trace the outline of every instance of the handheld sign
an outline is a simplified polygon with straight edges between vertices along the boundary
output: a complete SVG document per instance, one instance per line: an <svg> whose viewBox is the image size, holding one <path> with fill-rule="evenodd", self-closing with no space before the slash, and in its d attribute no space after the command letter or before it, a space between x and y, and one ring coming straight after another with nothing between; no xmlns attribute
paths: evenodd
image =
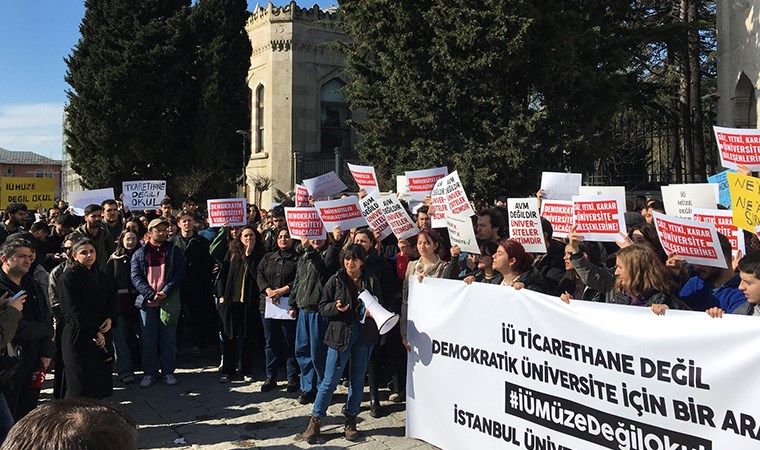
<svg viewBox="0 0 760 450"><path fill-rule="evenodd" d="M733 220L734 224L749 232L753 233L756 226L760 225L760 179L754 177L746 176L734 173L727 173L732 204Z"/></svg>
<svg viewBox="0 0 760 450"><path fill-rule="evenodd" d="M114 192L113 188L105 188L101 189L73 192L68 193L68 201L73 214L80 216L84 216L84 209L91 204L96 204L100 205L104 200L114 199Z"/></svg>
<svg viewBox="0 0 760 450"><path fill-rule="evenodd" d="M468 198L456 171L438 180L433 189L431 196L431 204L433 208L433 212L431 216L431 222L432 228L442 228L446 226L445 214L450 213L455 216L464 217L470 217L475 214L471 206Z"/></svg>
<svg viewBox="0 0 760 450"><path fill-rule="evenodd" d="M411 198L411 193L410 193L408 181L405 175L396 175L396 190L398 194L398 198L405 201L410 202Z"/></svg>
<svg viewBox="0 0 760 450"><path fill-rule="evenodd" d="M727 174L735 171L731 169L727 170L719 173L708 177L708 182L712 184L717 184L719 192L719 204L727 208L731 209L731 199L729 186Z"/></svg>
<svg viewBox="0 0 760 450"><path fill-rule="evenodd" d="M579 195L584 196L611 196L616 198L620 201L624 208L626 207L626 201L625 186L579 186Z"/></svg>
<svg viewBox="0 0 760 450"><path fill-rule="evenodd" d="M739 165L744 165L753 171L760 171L760 130L754 129L740 129L728 128L713 126L719 151L722 166L728 168L737 169Z"/></svg>
<svg viewBox="0 0 760 450"><path fill-rule="evenodd" d="M246 217L246 200L241 198L233 198L229 199L211 199L207 200L208 215L209 227L218 227L227 224L231 226L243 226L247 224Z"/></svg>
<svg viewBox="0 0 760 450"><path fill-rule="evenodd" d="M381 197L381 206L387 221L393 232L398 239L406 239L418 234L419 230L406 212L396 196L392 194L387 196Z"/></svg>
<svg viewBox="0 0 760 450"><path fill-rule="evenodd" d="M574 224L576 228L576 233L583 236L586 240L608 242L613 242L621 238L618 234L626 232L624 217L624 209L618 198L602 196L573 196L573 202Z"/></svg>
<svg viewBox="0 0 760 450"><path fill-rule="evenodd" d="M310 207L309 199L309 195L308 191L305 186L296 183L295 188L295 194L294 201L296 207Z"/></svg>
<svg viewBox="0 0 760 450"><path fill-rule="evenodd" d="M132 210L158 209L162 200L166 195L166 181L162 180L146 180L142 181L126 181L122 182L123 202Z"/></svg>
<svg viewBox="0 0 760 450"><path fill-rule="evenodd" d="M583 175L575 173L542 172L541 189L544 189L544 199L555 200L572 200L573 196L579 195L579 191Z"/></svg>
<svg viewBox="0 0 760 450"><path fill-rule="evenodd" d="M374 167L372 166L364 166L347 163L349 170L360 189L364 189L368 193L375 191L379 191L379 187Z"/></svg>
<svg viewBox="0 0 760 450"><path fill-rule="evenodd" d="M697 184L682 184L678 185L662 186L661 189L665 210L668 215L688 219L693 217L692 208L714 209L718 201L718 190L716 185L708 183L699 183Z"/></svg>
<svg viewBox="0 0 760 450"><path fill-rule="evenodd" d="M572 227L573 223L573 202L561 200L542 200L541 207L541 216L546 219L551 223L553 230L553 236L560 238L567 238Z"/></svg>
<svg viewBox="0 0 760 450"><path fill-rule="evenodd" d="M0 189L0 208L4 208L13 203L22 203L26 205L28 209L37 209L38 205L44 207L52 207L54 204L54 195L57 182L56 178L12 177L2 177L2 181Z"/></svg>
<svg viewBox="0 0 760 450"><path fill-rule="evenodd" d="M653 212L654 221L661 244L668 254L674 253L690 263L721 268L727 268L726 261L719 243L716 229L714 224L701 222L664 215L658 212Z"/></svg>
<svg viewBox="0 0 760 450"><path fill-rule="evenodd" d="M333 230L338 225L342 230L347 230L358 227L366 226L367 222L362 215L359 205L357 197L350 196L345 198L333 200L315 202L315 206L322 221L327 229Z"/></svg>
<svg viewBox="0 0 760 450"><path fill-rule="evenodd" d="M381 241L393 233L384 215L380 202L380 193L376 191L369 194L360 200L359 204L362 211L363 216L373 231L380 233L378 239Z"/></svg>
<svg viewBox="0 0 760 450"><path fill-rule="evenodd" d="M320 239L326 239L326 231L324 225L320 219L316 208L310 207L295 207L297 208L284 207L287 226L291 237L295 239L302 237Z"/></svg>
<svg viewBox="0 0 760 450"><path fill-rule="evenodd" d="M405 173L409 188L411 199L420 201L424 200L427 196L431 195L433 188L438 180L448 174L448 167L440 167L438 168L413 171L408 171Z"/></svg>
<svg viewBox="0 0 760 450"><path fill-rule="evenodd" d="M693 211L693 219L701 222L714 224L717 231L727 237L731 243L733 256L736 256L739 249L745 254L745 242L744 233L742 229L734 225L732 216L733 212L730 210L706 209L699 209L695 208Z"/></svg>
<svg viewBox="0 0 760 450"><path fill-rule="evenodd" d="M508 206L509 228L510 238L522 244L526 251L530 253L546 253L547 250L538 210L536 198L518 198L520 199L509 198L507 201Z"/></svg>
<svg viewBox="0 0 760 450"><path fill-rule="evenodd" d="M325 174L309 179L303 180L303 184L307 189L310 195L314 198L328 197L342 192L347 190L347 186L339 178L334 171L332 171Z"/></svg>
<svg viewBox="0 0 760 450"><path fill-rule="evenodd" d="M480 250L478 245L471 218L467 217L458 216L447 213L445 219L449 234L449 238L452 245L458 245L462 252L474 254L480 254Z"/></svg>
<svg viewBox="0 0 760 450"><path fill-rule="evenodd" d="M439 228L446 227L446 214L449 213L449 206L446 197L443 177L436 182L431 194L431 199L430 204L432 212L429 211L431 222L431 228Z"/></svg>

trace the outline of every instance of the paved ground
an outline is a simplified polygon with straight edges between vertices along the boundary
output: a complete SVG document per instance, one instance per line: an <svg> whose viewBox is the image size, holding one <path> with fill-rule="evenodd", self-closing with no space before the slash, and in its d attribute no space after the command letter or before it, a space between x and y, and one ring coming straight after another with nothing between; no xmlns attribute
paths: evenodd
<svg viewBox="0 0 760 450"><path fill-rule="evenodd" d="M202 357L182 356L178 359L178 386L168 387L159 382L144 390L135 383L125 385L114 379L115 395L109 400L133 416L140 425L139 434L140 448L149 449L205 448L214 449L281 449L313 447L335 449L350 447L356 449L435 449L430 445L421 441L404 437L405 412L402 404L394 404L387 401L388 390L380 391L386 415L376 419L369 416L368 405L365 401L358 420L358 428L364 437L363 441L352 443L343 438L341 408L346 399L347 389L340 385L322 427L323 444L313 446L296 440L296 434L305 430L312 405L300 405L296 400L298 393L288 394L284 388L266 393L258 391L262 381L251 383L236 381L220 385L217 369L218 361L210 352ZM52 390L48 388L43 393L43 400L50 397Z"/></svg>

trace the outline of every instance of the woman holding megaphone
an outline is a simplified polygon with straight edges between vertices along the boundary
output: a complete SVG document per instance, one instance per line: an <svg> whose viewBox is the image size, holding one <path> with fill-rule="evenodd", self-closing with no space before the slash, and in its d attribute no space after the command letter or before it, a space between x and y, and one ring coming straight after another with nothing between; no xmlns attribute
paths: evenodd
<svg viewBox="0 0 760 450"><path fill-rule="evenodd" d="M322 298L319 304L319 311L329 322L324 341L328 348L324 377L319 386L308 428L300 437L312 444L317 442L320 434L320 426L349 357L351 361L349 375L350 382L348 398L346 407L345 436L348 441L355 441L359 437L356 428L356 418L359 412L363 394L366 369L373 345L377 343L377 327L371 323L365 323L365 318L372 317L358 296L365 290L377 297L382 298L379 280L363 268L367 255L363 247L351 243L343 252L343 267L329 279L324 288Z"/></svg>

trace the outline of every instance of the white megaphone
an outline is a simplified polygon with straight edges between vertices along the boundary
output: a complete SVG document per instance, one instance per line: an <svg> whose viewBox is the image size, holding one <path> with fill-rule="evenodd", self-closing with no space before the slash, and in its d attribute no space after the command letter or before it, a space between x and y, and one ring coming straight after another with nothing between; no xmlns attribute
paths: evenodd
<svg viewBox="0 0 760 450"><path fill-rule="evenodd" d="M399 315L386 310L379 302L376 297L372 295L369 291L365 290L358 296L364 303L365 307L370 313L377 325L380 335L384 335L394 327L399 320Z"/></svg>

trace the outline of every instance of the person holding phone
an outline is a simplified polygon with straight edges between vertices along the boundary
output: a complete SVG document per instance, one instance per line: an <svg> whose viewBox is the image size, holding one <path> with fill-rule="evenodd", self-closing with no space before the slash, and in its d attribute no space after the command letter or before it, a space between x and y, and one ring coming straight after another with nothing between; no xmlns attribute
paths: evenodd
<svg viewBox="0 0 760 450"><path fill-rule="evenodd" d="M112 374L113 355L112 350L111 330L117 315L116 289L113 282L98 266L95 246L91 240L85 238L73 244L71 258L67 263L67 267L58 280L58 290L65 319L67 323L64 332L62 345L67 387L65 398L84 397L99 399L111 396L113 391Z"/></svg>

